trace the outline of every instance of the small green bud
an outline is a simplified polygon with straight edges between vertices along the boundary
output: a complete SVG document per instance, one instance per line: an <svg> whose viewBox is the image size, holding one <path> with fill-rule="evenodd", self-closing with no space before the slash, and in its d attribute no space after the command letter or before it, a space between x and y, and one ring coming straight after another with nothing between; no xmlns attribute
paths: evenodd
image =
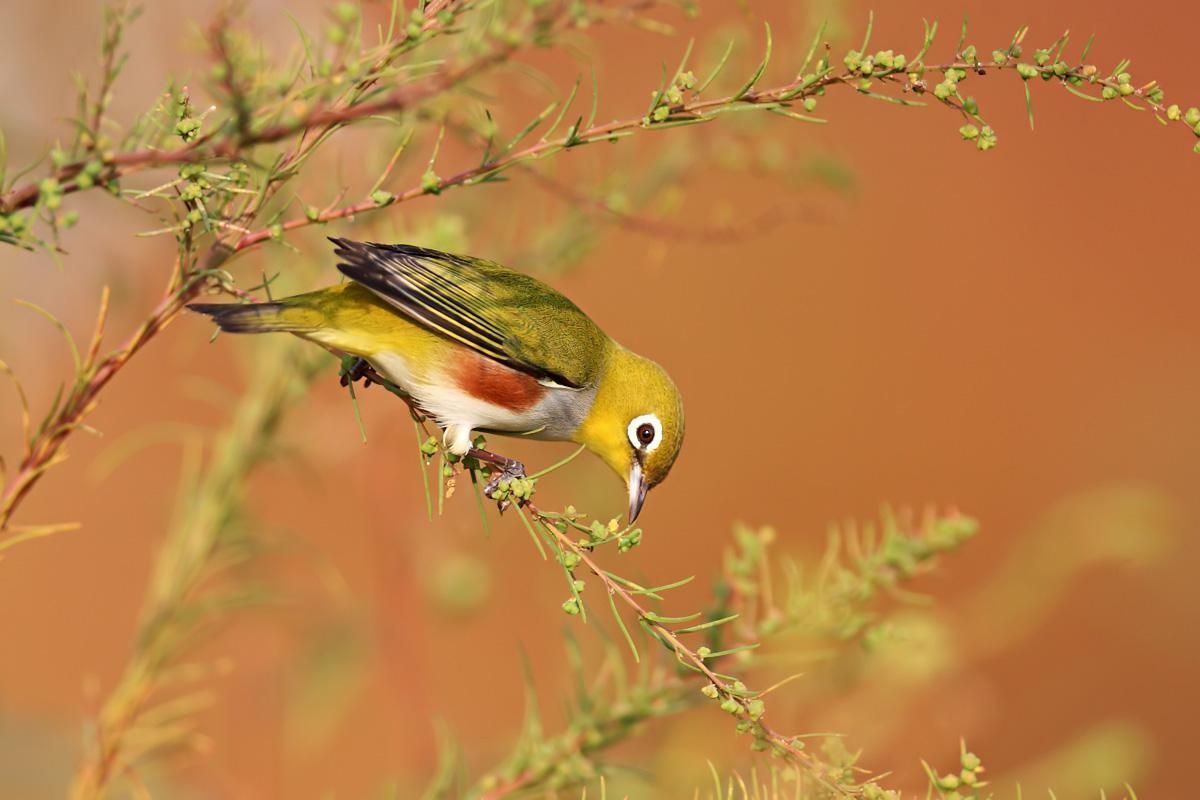
<svg viewBox="0 0 1200 800"><path fill-rule="evenodd" d="M893 52L889 50L887 51L881 51L876 54L874 58L875 63L887 70L891 70L894 66L895 61L894 60Z"/></svg>
<svg viewBox="0 0 1200 800"><path fill-rule="evenodd" d="M936 85L934 88L933 92L936 97L941 100L945 100L954 94L955 90L951 84L943 82Z"/></svg>
<svg viewBox="0 0 1200 800"><path fill-rule="evenodd" d="M964 769L974 772L980 768L981 764L981 760L977 755L972 752L965 752L961 758L961 764Z"/></svg>
<svg viewBox="0 0 1200 800"><path fill-rule="evenodd" d="M77 211L72 210L66 212L62 217L60 221L60 225L65 228L70 228L76 225L79 220L79 215Z"/></svg>
<svg viewBox="0 0 1200 800"><path fill-rule="evenodd" d="M1198 122L1193 128L1193 132L1198 136L1200 136L1200 122Z"/></svg>
<svg viewBox="0 0 1200 800"><path fill-rule="evenodd" d="M1085 65L1081 71L1084 76L1090 79L1094 77L1098 72L1098 68L1094 65Z"/></svg>
<svg viewBox="0 0 1200 800"><path fill-rule="evenodd" d="M318 222L320 215L320 211L317 207L309 205L305 207L304 212L306 218L311 222Z"/></svg>
<svg viewBox="0 0 1200 800"><path fill-rule="evenodd" d="M765 711L765 704L763 700L759 699L754 699L749 702L747 706L747 711L752 720L756 721L764 715Z"/></svg>
<svg viewBox="0 0 1200 800"><path fill-rule="evenodd" d="M562 610L567 614L573 616L580 614L580 607L578 601L573 597L562 603Z"/></svg>
<svg viewBox="0 0 1200 800"><path fill-rule="evenodd" d="M995 63L999 65L1005 64L1008 60L1008 56L1006 52L1001 50L994 50L992 53L992 58Z"/></svg>
<svg viewBox="0 0 1200 800"><path fill-rule="evenodd" d="M974 786L977 782L977 777L974 771L964 769L961 773L960 778L963 785L970 786Z"/></svg>
<svg viewBox="0 0 1200 800"><path fill-rule="evenodd" d="M974 97L967 97L963 102L963 108L965 112L973 116L978 114L978 103Z"/></svg>
<svg viewBox="0 0 1200 800"><path fill-rule="evenodd" d="M1120 85L1118 91L1123 96L1128 96L1133 94L1135 90L1132 84L1124 83Z"/></svg>
<svg viewBox="0 0 1200 800"><path fill-rule="evenodd" d="M575 579L572 583L572 587L575 592L582 592L585 587L585 582L579 579Z"/></svg>
<svg viewBox="0 0 1200 800"><path fill-rule="evenodd" d="M190 183L180 191L180 198L184 201L192 201L198 199L201 195L201 189L196 183Z"/></svg>
<svg viewBox="0 0 1200 800"><path fill-rule="evenodd" d="M897 54L893 60L893 69L897 70L897 71L906 69L907 63L907 57L903 54Z"/></svg>
<svg viewBox="0 0 1200 800"><path fill-rule="evenodd" d="M359 13L358 7L353 2L339 2L334 8L333 13L335 18L340 22L347 25L357 20Z"/></svg>
<svg viewBox="0 0 1200 800"><path fill-rule="evenodd" d="M711 648L705 646L701 646L696 651L698 656L702 659L708 658L711 654Z"/></svg>
<svg viewBox="0 0 1200 800"><path fill-rule="evenodd" d="M721 704L720 708L724 711L730 714L738 714L741 710L741 705L734 698L726 698Z"/></svg>
<svg viewBox="0 0 1200 800"><path fill-rule="evenodd" d="M860 64L858 71L861 75L867 76L873 73L875 66L874 62L872 58L868 58Z"/></svg>
<svg viewBox="0 0 1200 800"><path fill-rule="evenodd" d="M862 61L862 54L855 50L851 50L843 59L844 64L850 71L856 71L860 68Z"/></svg>
<svg viewBox="0 0 1200 800"><path fill-rule="evenodd" d="M666 92L666 98L668 103L673 106L682 103L683 97L681 90L677 87L673 86Z"/></svg>
<svg viewBox="0 0 1200 800"><path fill-rule="evenodd" d="M93 176L85 172L78 174L75 180L77 185L80 189L88 189L95 185L95 181Z"/></svg>
<svg viewBox="0 0 1200 800"><path fill-rule="evenodd" d="M716 699L719 695L717 687L710 683L702 687L701 691L704 696L710 699Z"/></svg>
<svg viewBox="0 0 1200 800"><path fill-rule="evenodd" d="M419 38L422 34L422 23L414 21L409 23L406 28L407 37L412 39Z"/></svg>
<svg viewBox="0 0 1200 800"><path fill-rule="evenodd" d="M371 194L371 200L378 206L386 206L393 202L395 198L393 194L385 190L377 190Z"/></svg>
<svg viewBox="0 0 1200 800"><path fill-rule="evenodd" d="M869 92L872 85L871 79L867 78L861 78L857 86L857 91L864 93Z"/></svg>
<svg viewBox="0 0 1200 800"><path fill-rule="evenodd" d="M199 209L191 209L186 218L188 222L193 224L198 223L203 219L203 212ZM272 229L272 235L275 239L279 237L274 237L274 232Z"/></svg>
<svg viewBox="0 0 1200 800"><path fill-rule="evenodd" d="M421 184L422 189L425 193L432 194L439 194L441 190L441 179L431 168L422 175Z"/></svg>
<svg viewBox="0 0 1200 800"><path fill-rule="evenodd" d="M1066 63L1058 60L1053 66L1053 71L1055 75L1061 77L1067 74L1069 69Z"/></svg>
<svg viewBox="0 0 1200 800"><path fill-rule="evenodd" d="M347 38L346 30L342 27L334 25L326 27L325 34L325 38L330 42L335 45L344 43Z"/></svg>
<svg viewBox="0 0 1200 800"><path fill-rule="evenodd" d="M1051 60L1048 50L1035 50L1035 61L1039 66L1043 66Z"/></svg>
<svg viewBox="0 0 1200 800"><path fill-rule="evenodd" d="M963 58L967 63L972 64L976 63L977 57L977 50L974 45L970 45L964 49L962 54Z"/></svg>
<svg viewBox="0 0 1200 800"><path fill-rule="evenodd" d="M979 135L979 130L974 124L968 124L963 126L959 130L960 134L964 140L969 141L977 139Z"/></svg>
<svg viewBox="0 0 1200 800"><path fill-rule="evenodd" d="M803 102L803 107L806 111L811 112L815 110L817 106L817 100L812 97L807 97Z"/></svg>
<svg viewBox="0 0 1200 800"><path fill-rule="evenodd" d="M960 784L959 777L953 774L947 773L937 780L937 784L940 789L947 790L952 790L957 789Z"/></svg>
<svg viewBox="0 0 1200 800"><path fill-rule="evenodd" d="M1117 90L1112 87L1107 86L1103 88L1101 95L1104 100L1110 100L1116 98L1119 94Z"/></svg>
<svg viewBox="0 0 1200 800"><path fill-rule="evenodd" d="M1017 65L1017 72L1023 79L1028 80L1038 75L1039 71L1032 65L1022 63Z"/></svg>
<svg viewBox="0 0 1200 800"><path fill-rule="evenodd" d="M1127 72L1122 72L1117 76L1118 84L1131 84L1131 74Z"/></svg>
<svg viewBox="0 0 1200 800"><path fill-rule="evenodd" d="M1200 108L1192 107L1185 112L1183 119L1190 127L1200 123Z"/></svg>
<svg viewBox="0 0 1200 800"><path fill-rule="evenodd" d="M283 233L283 227L281 223L276 223L271 225L269 230L270 238L277 241L282 239Z"/></svg>
<svg viewBox="0 0 1200 800"><path fill-rule="evenodd" d="M668 118L670 114L670 109L666 106L659 106L653 110L652 116L654 122L662 122Z"/></svg>

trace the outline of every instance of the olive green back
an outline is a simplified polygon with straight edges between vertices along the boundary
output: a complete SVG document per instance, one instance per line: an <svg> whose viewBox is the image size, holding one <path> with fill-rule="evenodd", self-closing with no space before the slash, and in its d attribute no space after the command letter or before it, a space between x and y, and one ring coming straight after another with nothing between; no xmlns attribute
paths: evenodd
<svg viewBox="0 0 1200 800"><path fill-rule="evenodd" d="M500 362L544 380L576 388L595 384L613 343L586 314L562 294L534 278L489 261L400 244L389 245L334 239L337 255L344 260L337 267L352 280L371 290L406 316L442 334L451 337Z"/></svg>

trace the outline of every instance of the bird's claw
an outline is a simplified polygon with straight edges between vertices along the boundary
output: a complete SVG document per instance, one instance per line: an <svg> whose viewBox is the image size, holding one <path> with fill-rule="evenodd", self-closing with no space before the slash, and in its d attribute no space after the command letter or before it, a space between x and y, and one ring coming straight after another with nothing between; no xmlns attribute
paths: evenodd
<svg viewBox="0 0 1200 800"><path fill-rule="evenodd" d="M361 380L363 383L363 389L368 387L373 384L372 376L375 372L370 366L366 359L359 357L354 362L352 366L347 369L343 369L339 379L340 386L346 387Z"/></svg>
<svg viewBox="0 0 1200 800"><path fill-rule="evenodd" d="M499 467L498 471L494 473L484 488L484 494L491 500L502 482L517 479L524 479L526 475L524 466L519 462L511 459ZM501 511L510 503L506 500L501 500Z"/></svg>

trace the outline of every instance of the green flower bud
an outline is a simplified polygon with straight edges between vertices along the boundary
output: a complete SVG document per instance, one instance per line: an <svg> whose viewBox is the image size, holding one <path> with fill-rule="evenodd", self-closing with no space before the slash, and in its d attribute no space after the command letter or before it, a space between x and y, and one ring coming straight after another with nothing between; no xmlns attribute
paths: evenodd
<svg viewBox="0 0 1200 800"><path fill-rule="evenodd" d="M898 70L904 70L907 65L907 57L903 54L897 54L893 60L893 69Z"/></svg>
<svg viewBox="0 0 1200 800"><path fill-rule="evenodd" d="M992 53L992 58L995 63L999 65L1005 64L1008 60L1008 56L1006 52L1001 50L994 50Z"/></svg>
<svg viewBox="0 0 1200 800"><path fill-rule="evenodd" d="M759 699L754 699L749 702L747 706L747 711L752 720L756 721L764 715L765 711L765 704L763 700Z"/></svg>
<svg viewBox="0 0 1200 800"><path fill-rule="evenodd" d="M961 757L961 764L963 768L972 772L978 770L981 766L981 760L977 755L972 752L966 752Z"/></svg>
<svg viewBox="0 0 1200 800"><path fill-rule="evenodd" d="M726 698L721 704L720 708L724 711L730 714L738 714L741 710L741 706L734 698Z"/></svg>
<svg viewBox="0 0 1200 800"><path fill-rule="evenodd" d="M378 206L386 206L393 202L395 198L393 194L384 190L377 190L371 194L371 200Z"/></svg>
<svg viewBox="0 0 1200 800"><path fill-rule="evenodd" d="M951 84L943 83L939 83L934 87L933 94L939 99L944 100L953 95L955 90Z"/></svg>
<svg viewBox="0 0 1200 800"><path fill-rule="evenodd" d="M702 659L708 658L711 654L711 648L705 646L701 646L696 651L697 655Z"/></svg>
<svg viewBox="0 0 1200 800"><path fill-rule="evenodd" d="M959 777L953 774L947 773L937 780L937 784L940 789L947 790L952 790L957 789L960 784Z"/></svg>
<svg viewBox="0 0 1200 800"><path fill-rule="evenodd" d="M974 124L968 124L963 126L959 130L960 134L964 140L969 141L977 139L979 135L979 130Z"/></svg>
<svg viewBox="0 0 1200 800"><path fill-rule="evenodd" d="M1131 84L1125 83L1121 83L1118 90L1122 96L1128 96L1134 93L1134 88Z"/></svg>
<svg viewBox="0 0 1200 800"><path fill-rule="evenodd" d="M963 108L966 113L973 115L978 115L978 104L974 97L967 97L963 103Z"/></svg>
<svg viewBox="0 0 1200 800"><path fill-rule="evenodd" d="M869 92L872 85L871 79L867 78L861 78L857 86L857 91L864 93Z"/></svg>
<svg viewBox="0 0 1200 800"><path fill-rule="evenodd" d="M963 785L970 786L974 786L977 782L977 777L974 771L964 769L961 773L960 778Z"/></svg>
<svg viewBox="0 0 1200 800"><path fill-rule="evenodd" d="M1053 71L1055 75L1061 77L1067 74L1069 70L1068 66L1065 62L1059 61L1053 65Z"/></svg>
<svg viewBox="0 0 1200 800"><path fill-rule="evenodd" d="M1035 50L1035 61L1039 66L1043 66L1051 60L1048 50Z"/></svg>
<svg viewBox="0 0 1200 800"><path fill-rule="evenodd" d="M1183 117L1185 121L1189 126L1193 126L1200 122L1200 109L1191 106L1186 112Z"/></svg>
<svg viewBox="0 0 1200 800"><path fill-rule="evenodd" d="M1017 72L1023 79L1028 80L1038 75L1039 71L1032 65L1022 63L1017 65Z"/></svg>
<svg viewBox="0 0 1200 800"><path fill-rule="evenodd" d="M584 591L585 586L585 581L578 579L572 580L572 587L576 593Z"/></svg>
<svg viewBox="0 0 1200 800"><path fill-rule="evenodd" d="M320 215L320 211L317 207L309 205L305 207L304 212L305 217L311 222L318 222Z"/></svg>
<svg viewBox="0 0 1200 800"><path fill-rule="evenodd" d="M661 122L667 119L670 114L670 109L666 106L659 106L653 111L652 116L654 122Z"/></svg>
<svg viewBox="0 0 1200 800"><path fill-rule="evenodd" d="M85 172L79 174L75 179L77 186L81 189L88 189L95 185L94 177Z"/></svg>
<svg viewBox="0 0 1200 800"><path fill-rule="evenodd" d="M719 695L717 687L712 684L706 684L701 690L702 694L709 699L716 699Z"/></svg>
<svg viewBox="0 0 1200 800"><path fill-rule="evenodd" d="M65 213L60 220L60 225L65 228L70 228L77 224L79 220L79 215L77 211L72 210Z"/></svg>
<svg viewBox="0 0 1200 800"><path fill-rule="evenodd" d="M1127 84L1131 83L1131 74L1127 72L1122 72L1117 76L1118 84Z"/></svg>
<svg viewBox="0 0 1200 800"><path fill-rule="evenodd" d="M421 183L422 190L426 193L435 195L440 193L441 189L441 179L431 168L422 175Z"/></svg>
<svg viewBox="0 0 1200 800"><path fill-rule="evenodd" d="M1110 100L1116 98L1118 95L1118 91L1112 87L1107 86L1103 88L1101 95L1105 100Z"/></svg>
<svg viewBox="0 0 1200 800"><path fill-rule="evenodd" d="M1200 136L1200 123L1197 123L1193 128L1194 133L1198 136Z"/></svg>
<svg viewBox="0 0 1200 800"><path fill-rule="evenodd" d="M806 111L811 112L815 110L817 106L817 100L812 97L807 97L803 102L803 107Z"/></svg>
<svg viewBox="0 0 1200 800"><path fill-rule="evenodd" d="M573 616L580 614L580 607L578 601L573 597L562 603L562 610L567 614Z"/></svg>
<svg viewBox="0 0 1200 800"><path fill-rule="evenodd" d="M353 2L339 2L334 8L333 13L334 17L340 22L347 25L357 20L359 13L358 7Z"/></svg>
<svg viewBox="0 0 1200 800"><path fill-rule="evenodd" d="M844 64L849 70L854 71L858 70L861 64L862 55L858 51L852 50L843 59Z"/></svg>

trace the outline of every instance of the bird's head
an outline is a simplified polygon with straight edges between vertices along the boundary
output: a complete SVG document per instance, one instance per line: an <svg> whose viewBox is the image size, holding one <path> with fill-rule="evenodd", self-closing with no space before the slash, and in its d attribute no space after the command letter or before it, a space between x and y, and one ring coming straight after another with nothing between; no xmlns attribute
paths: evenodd
<svg viewBox="0 0 1200 800"><path fill-rule="evenodd" d="M659 365L617 346L607 360L590 412L576 434L576 439L598 455L626 481L629 494L629 523L637 518L648 491L666 478L679 452L684 437L684 416L681 396L674 383Z"/></svg>

